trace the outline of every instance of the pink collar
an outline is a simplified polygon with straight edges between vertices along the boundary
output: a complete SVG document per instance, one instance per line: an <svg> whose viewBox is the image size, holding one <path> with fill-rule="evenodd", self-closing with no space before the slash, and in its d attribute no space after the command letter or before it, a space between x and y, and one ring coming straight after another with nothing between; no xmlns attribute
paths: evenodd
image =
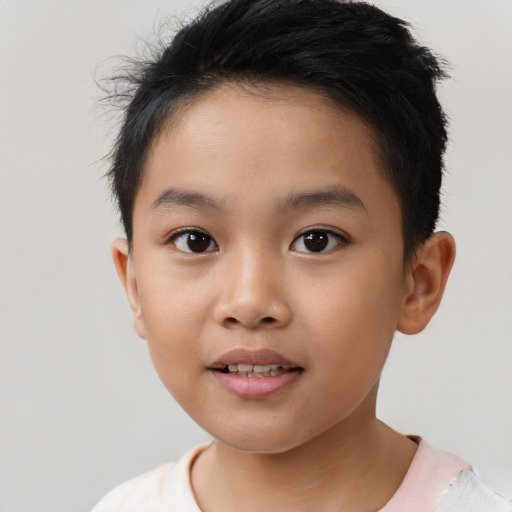
<svg viewBox="0 0 512 512"><path fill-rule="evenodd" d="M418 450L404 479L399 488L390 500L379 512L432 512L439 503L451 484L456 480L460 472L465 469L472 469L468 463L451 453L431 448L424 440L416 436L408 436L419 444Z"/></svg>

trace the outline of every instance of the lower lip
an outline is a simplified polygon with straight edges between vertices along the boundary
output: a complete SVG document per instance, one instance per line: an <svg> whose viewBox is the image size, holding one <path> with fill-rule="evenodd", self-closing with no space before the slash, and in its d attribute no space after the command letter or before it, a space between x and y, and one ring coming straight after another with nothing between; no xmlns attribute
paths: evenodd
<svg viewBox="0 0 512 512"><path fill-rule="evenodd" d="M224 388L243 399L261 399L266 398L289 385L297 381L301 374L301 370L297 369L279 375L268 377L244 377L218 371L212 371L213 374Z"/></svg>

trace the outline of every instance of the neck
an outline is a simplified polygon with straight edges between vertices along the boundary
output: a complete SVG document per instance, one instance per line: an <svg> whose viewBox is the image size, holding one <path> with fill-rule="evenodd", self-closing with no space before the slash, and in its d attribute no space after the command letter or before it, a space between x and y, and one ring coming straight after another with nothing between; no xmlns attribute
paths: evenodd
<svg viewBox="0 0 512 512"><path fill-rule="evenodd" d="M405 437L395 432L373 417L373 421L369 421L355 429L350 429L349 425L337 426L305 444L282 453L269 454L241 452L217 441L199 457L192 470L192 483L199 505L204 512L245 512L265 504L271 504L271 509L296 512L313 510L321 512L335 510L350 510L354 512L374 512L382 508L395 492L405 476L416 450L416 445Z"/></svg>

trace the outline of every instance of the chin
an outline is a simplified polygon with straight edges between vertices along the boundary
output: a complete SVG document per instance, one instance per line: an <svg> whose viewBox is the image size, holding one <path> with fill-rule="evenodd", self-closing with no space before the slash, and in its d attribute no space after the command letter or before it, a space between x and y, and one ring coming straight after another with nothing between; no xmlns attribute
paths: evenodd
<svg viewBox="0 0 512 512"><path fill-rule="evenodd" d="M250 437L246 436L232 437L227 436L225 440L217 437L215 439L225 445L234 450L246 453L271 454L282 454L295 448L301 443L290 443L290 439L284 440L276 439L275 437L265 438L260 438Z"/></svg>
<svg viewBox="0 0 512 512"><path fill-rule="evenodd" d="M228 431L225 429L210 429L209 432L214 439L234 450L247 453L274 454L279 454L287 452L296 448L308 442L313 436L308 437L300 434L297 430L290 426L277 429L275 425L264 425L262 424L252 429L245 427L236 428Z"/></svg>

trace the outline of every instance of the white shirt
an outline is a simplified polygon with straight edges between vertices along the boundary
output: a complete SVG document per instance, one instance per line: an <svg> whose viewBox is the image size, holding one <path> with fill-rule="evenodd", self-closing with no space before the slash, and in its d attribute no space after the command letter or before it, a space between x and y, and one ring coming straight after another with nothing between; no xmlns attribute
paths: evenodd
<svg viewBox="0 0 512 512"><path fill-rule="evenodd" d="M424 441L419 438L414 438L419 444L418 450L402 483L394 495L379 512L512 512L512 503L486 487L475 475L470 465L461 459L445 451L433 449ZM176 463L166 464L126 482L109 492L94 508L91 512L201 512L193 493L190 478L190 469L195 459L209 445L203 445L191 449Z"/></svg>

